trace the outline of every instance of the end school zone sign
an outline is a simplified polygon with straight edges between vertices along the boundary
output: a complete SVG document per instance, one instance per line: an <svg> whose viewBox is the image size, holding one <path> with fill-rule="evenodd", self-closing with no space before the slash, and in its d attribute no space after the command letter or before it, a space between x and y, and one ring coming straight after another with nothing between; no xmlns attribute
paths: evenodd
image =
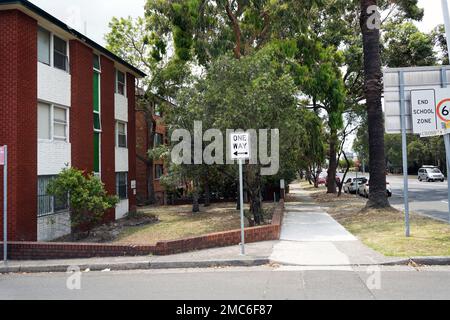
<svg viewBox="0 0 450 320"><path fill-rule="evenodd" d="M450 122L450 91L447 87L442 89L431 89L411 91L412 121L413 119L413 132L416 134L425 134L431 132L438 132L446 128L446 123Z"/></svg>

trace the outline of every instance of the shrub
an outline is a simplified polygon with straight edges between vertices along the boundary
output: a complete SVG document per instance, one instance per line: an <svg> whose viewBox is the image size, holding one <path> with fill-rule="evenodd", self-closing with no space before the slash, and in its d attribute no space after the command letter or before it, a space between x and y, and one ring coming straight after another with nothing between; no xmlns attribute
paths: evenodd
<svg viewBox="0 0 450 320"><path fill-rule="evenodd" d="M78 228L81 226L91 226L98 223L103 220L106 211L116 206L120 200L115 196L108 195L103 184L100 179L91 174L85 176L83 171L73 168L66 168L56 178L49 183L47 190L48 194L58 198L62 198L68 196L71 213L71 223L73 228Z"/></svg>

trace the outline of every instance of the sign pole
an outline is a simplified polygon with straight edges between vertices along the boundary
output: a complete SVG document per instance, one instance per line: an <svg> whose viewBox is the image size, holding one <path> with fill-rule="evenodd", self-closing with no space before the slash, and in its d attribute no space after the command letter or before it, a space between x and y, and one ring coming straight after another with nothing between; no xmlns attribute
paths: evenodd
<svg viewBox="0 0 450 320"><path fill-rule="evenodd" d="M404 75L403 71L399 71L400 97L400 107L401 121L402 143L402 154L403 166L404 188L404 199L405 215L405 219L406 237L410 237L410 223L409 208L409 204L408 183L409 185L408 176L407 148L406 118L405 111L405 100Z"/></svg>
<svg viewBox="0 0 450 320"><path fill-rule="evenodd" d="M244 190L243 185L243 160L239 158L239 171L240 199L240 207L241 227L241 255L245 255L245 231L244 212L244 205L243 194Z"/></svg>
<svg viewBox="0 0 450 320"><path fill-rule="evenodd" d="M245 255L245 237L244 204L244 193L243 170L243 165L245 161L250 159L250 154L251 150L250 145L251 141L249 133L232 133L230 137L232 143L230 151L231 151L231 160L238 160L239 164L239 179L240 207L241 229L241 255Z"/></svg>
<svg viewBox="0 0 450 320"><path fill-rule="evenodd" d="M450 163L450 134L445 134L444 137L445 147L446 153L447 175L448 194L449 218L449 222L450 220L450 177L449 173ZM444 20L445 30L446 37L447 43L450 43L450 19L448 5L447 0L441 0L441 3ZM443 86L447 87L447 81L443 82ZM446 70L444 70L443 73L444 74L446 79ZM450 59L450 50L448 53Z"/></svg>
<svg viewBox="0 0 450 320"><path fill-rule="evenodd" d="M7 146L3 146L4 157L4 161L3 166L4 164L3 183L3 189L4 193L3 198L3 261L6 263L8 259L7 252L7 243L8 239L7 234L7 222L8 224L7 217L7 193L8 195L7 188L7 165L8 155Z"/></svg>

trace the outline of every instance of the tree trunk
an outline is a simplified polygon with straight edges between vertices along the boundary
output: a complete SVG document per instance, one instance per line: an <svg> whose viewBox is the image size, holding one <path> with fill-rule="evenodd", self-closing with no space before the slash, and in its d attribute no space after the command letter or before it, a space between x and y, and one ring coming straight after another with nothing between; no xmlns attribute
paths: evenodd
<svg viewBox="0 0 450 320"><path fill-rule="evenodd" d="M197 213L200 212L199 200L198 183L199 182L194 182L193 199L193 207L192 211L193 213Z"/></svg>
<svg viewBox="0 0 450 320"><path fill-rule="evenodd" d="M210 198L210 190L209 181L207 175L207 173L204 178L204 186L205 200L204 205L205 207L209 207L211 203Z"/></svg>
<svg viewBox="0 0 450 320"><path fill-rule="evenodd" d="M370 30L368 26L368 21L371 14L367 13L367 9L371 6L377 6L377 0L361 0L361 17L360 21L363 39L365 80L364 89L367 107L368 119L370 171L370 192L367 207L374 208L385 208L390 206L387 196L386 187L386 173L385 156L384 133L385 130L381 100L382 90L381 56L380 49L380 30L372 25Z"/></svg>
<svg viewBox="0 0 450 320"><path fill-rule="evenodd" d="M248 165L248 167L246 171L247 175L247 181L250 206L250 212L253 216L256 225L261 225L264 221L262 205L261 191L262 191L261 185L261 181L260 170L259 166L252 165Z"/></svg>
<svg viewBox="0 0 450 320"><path fill-rule="evenodd" d="M336 149L337 141L337 134L336 130L332 129L331 132L329 143L329 167L327 181L328 186L327 189L327 193L332 194L336 194L337 192L336 183L337 161Z"/></svg>

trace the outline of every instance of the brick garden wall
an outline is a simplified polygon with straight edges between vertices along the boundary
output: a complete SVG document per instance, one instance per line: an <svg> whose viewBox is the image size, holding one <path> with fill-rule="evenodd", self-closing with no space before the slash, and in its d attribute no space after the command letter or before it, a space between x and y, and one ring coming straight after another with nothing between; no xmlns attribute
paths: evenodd
<svg viewBox="0 0 450 320"><path fill-rule="evenodd" d="M241 230L233 230L224 232L210 234L202 236L170 241L159 242L155 246L137 245L119 245L97 244L59 243L14 242L9 244L9 258L13 260L35 260L85 258L100 257L139 256L152 254L157 255L167 255L204 249L237 245L241 242ZM249 228L245 230L246 243L251 243L263 241L279 240L284 211L284 203L282 200L275 210L271 225ZM2 259L2 252L0 252L0 259Z"/></svg>

